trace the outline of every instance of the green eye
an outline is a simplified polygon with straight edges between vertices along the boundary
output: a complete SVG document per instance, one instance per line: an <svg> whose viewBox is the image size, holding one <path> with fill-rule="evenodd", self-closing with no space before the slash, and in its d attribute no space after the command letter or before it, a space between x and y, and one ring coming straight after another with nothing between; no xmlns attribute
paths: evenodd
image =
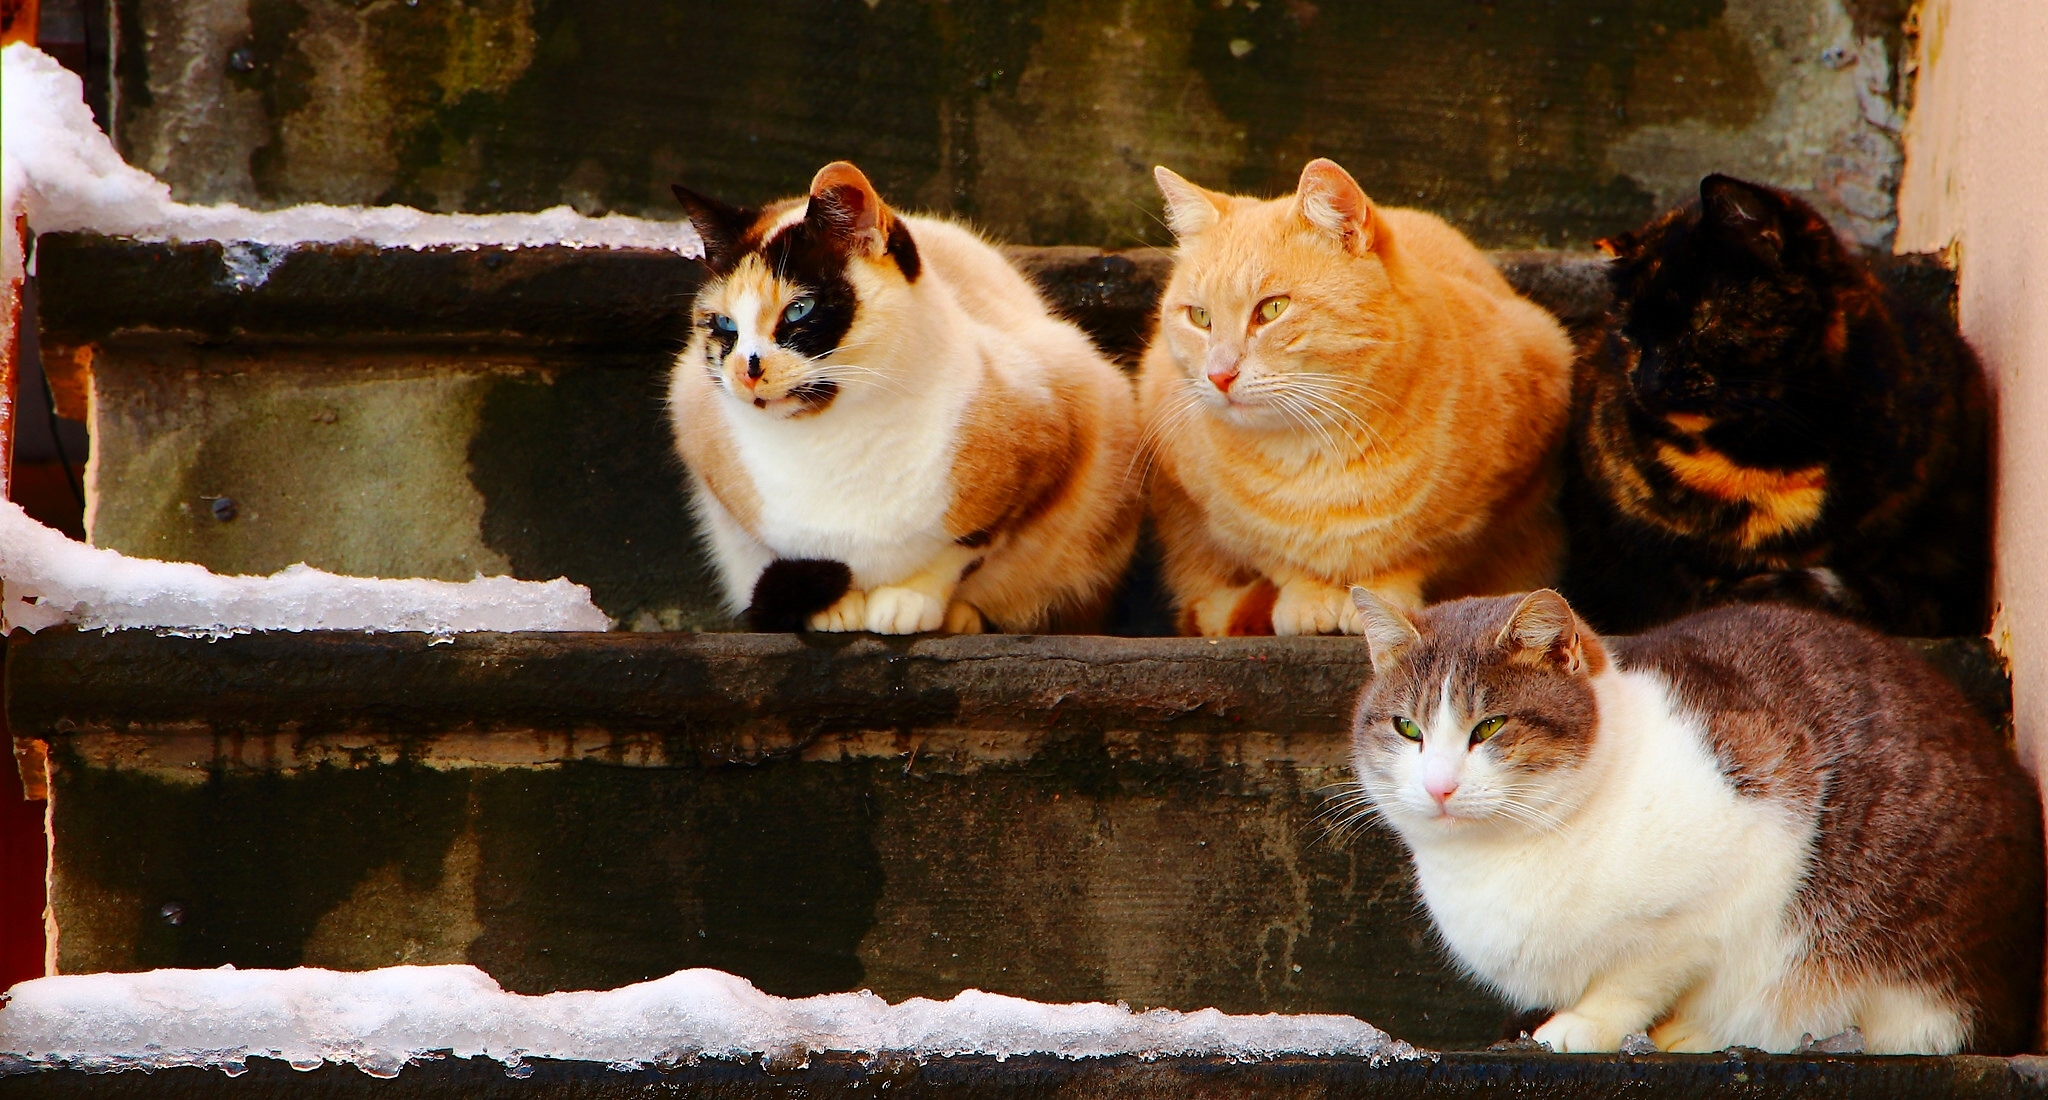
<svg viewBox="0 0 2048 1100"><path fill-rule="evenodd" d="M782 318L785 323L793 323L802 319L810 313L814 307L816 301L813 297L806 295L793 300L783 311Z"/></svg>
<svg viewBox="0 0 2048 1100"><path fill-rule="evenodd" d="M1187 315L1190 321L1198 327L1205 329L1210 328L1210 319L1209 312L1203 307L1190 305L1187 309Z"/></svg>
<svg viewBox="0 0 2048 1100"><path fill-rule="evenodd" d="M1288 296L1283 295L1265 299L1257 308L1257 317L1261 323L1267 323L1275 320L1284 313L1290 304L1291 300Z"/></svg>
<svg viewBox="0 0 2048 1100"><path fill-rule="evenodd" d="M1473 727L1471 737L1471 744L1476 745L1489 739L1497 733L1504 725L1507 720L1506 716L1494 716L1482 720Z"/></svg>
<svg viewBox="0 0 2048 1100"><path fill-rule="evenodd" d="M1392 725L1396 733L1405 738L1420 743L1423 738L1423 732L1415 723L1404 717L1392 717Z"/></svg>

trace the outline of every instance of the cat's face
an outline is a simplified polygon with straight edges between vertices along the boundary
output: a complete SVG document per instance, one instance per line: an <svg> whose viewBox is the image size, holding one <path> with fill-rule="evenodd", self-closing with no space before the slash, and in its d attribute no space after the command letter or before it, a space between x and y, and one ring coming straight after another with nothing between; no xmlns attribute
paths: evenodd
<svg viewBox="0 0 2048 1100"><path fill-rule="evenodd" d="M1408 836L1479 829L1553 828L1585 798L1598 714L1591 682L1607 661L1598 640L1557 593L1544 590L1521 596L1461 600L1431 607L1412 620L1361 588L1352 591L1364 618L1375 673L1353 712L1352 760L1361 789L1387 822Z"/></svg>
<svg viewBox="0 0 2048 1100"><path fill-rule="evenodd" d="M1616 333L1632 396L1644 410L1694 430L1714 422L1785 414L1789 406L1826 395L1812 393L1811 365L1845 339L1840 312L1831 309L1829 289L1843 248L1823 219L1807 205L1778 191L1712 175L1702 182L1700 202L1669 213L1639 232L1601 242L1614 259L1609 273L1615 289Z"/></svg>
<svg viewBox="0 0 2048 1100"><path fill-rule="evenodd" d="M701 365L731 397L770 418L794 418L818 414L845 395L854 400L864 391L902 389L903 383L866 364L883 358L873 350L894 345L899 327L913 314L908 291L920 271L916 248L902 222L889 211L857 168L841 161L818 172L809 196L757 211L732 207L679 187L675 188L703 242L712 276L700 289L693 306L693 334L684 358Z"/></svg>
<svg viewBox="0 0 2048 1100"><path fill-rule="evenodd" d="M1162 297L1160 338L1185 376L1183 399L1238 427L1300 430L1317 421L1356 426L1353 406L1371 399L1370 364L1391 340L1391 324L1382 306L1389 290L1386 268L1374 249L1378 226L1370 202L1349 175L1331 161L1311 162L1295 195L1266 202L1205 191L1163 168L1155 169L1180 246L1174 273Z"/></svg>

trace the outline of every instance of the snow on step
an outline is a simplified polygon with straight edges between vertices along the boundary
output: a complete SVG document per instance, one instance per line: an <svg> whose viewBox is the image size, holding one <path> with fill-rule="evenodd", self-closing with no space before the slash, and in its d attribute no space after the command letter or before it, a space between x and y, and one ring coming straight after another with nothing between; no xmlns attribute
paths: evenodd
<svg viewBox="0 0 2048 1100"><path fill-rule="evenodd" d="M218 575L197 564L138 559L77 542L29 517L17 504L0 499L0 637L15 626L31 631L67 622L90 629L150 628L212 637L258 630L344 630L411 631L444 634L466 631L605 631L609 618L595 606L586 587L561 578L543 583L484 576L465 583L420 579L379 579L341 576L298 564L267 577Z"/></svg>
<svg viewBox="0 0 2048 1100"><path fill-rule="evenodd" d="M1226 1015L1215 1010L1134 1012L1119 1004L1045 1004L968 989L945 1002L915 998L893 1006L869 991L787 999L765 994L740 977L700 968L611 991L513 995L472 965L400 966L352 974L323 970L182 970L48 977L17 984L0 1016L0 1072L35 1066L106 1070L206 1066L240 1074L250 1056L276 1058L308 1071L325 1062L354 1065L373 1076L392 1076L406 1064L442 1053L495 1058L520 1075L525 1057L594 1060L624 1068L759 1056L792 1063L825 1051L918 1056L1051 1054L1068 1058L1214 1056L1243 1061L1292 1054L1388 1059L1418 1056L1414 1048L1355 1018L1332 1015Z"/></svg>
<svg viewBox="0 0 2048 1100"><path fill-rule="evenodd" d="M125 163L84 105L81 80L34 47L17 43L0 50L0 134L4 139L7 210L25 209L35 231L89 230L150 240L247 242L268 245L358 241L389 247L564 245L574 247L626 247L670 250L700 256L701 243L688 221L658 221L612 214L592 219L563 205L533 214L462 215L433 214L406 207L340 207L313 203L270 211L252 211L236 205L196 206L174 202L167 185Z"/></svg>

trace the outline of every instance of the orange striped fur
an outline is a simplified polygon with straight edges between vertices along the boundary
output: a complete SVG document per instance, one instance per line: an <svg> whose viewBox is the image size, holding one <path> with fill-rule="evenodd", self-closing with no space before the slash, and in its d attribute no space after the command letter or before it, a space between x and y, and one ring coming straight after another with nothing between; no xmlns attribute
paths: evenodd
<svg viewBox="0 0 2048 1100"><path fill-rule="evenodd" d="M1259 582L1271 582L1271 627L1280 634L1356 632L1363 628L1347 587L1362 584L1397 606L1540 587L1554 579L1564 540L1554 501L1570 395L1572 347L1551 315L1518 295L1462 235L1432 214L1374 206L1342 168L1323 159L1306 166L1296 195L1268 201L1214 193L1158 169L1179 246L1175 270L1162 299L1159 331L1142 364L1139 401L1152 475L1151 503L1164 547L1166 580L1188 633L1243 633L1242 601L1264 599Z"/></svg>

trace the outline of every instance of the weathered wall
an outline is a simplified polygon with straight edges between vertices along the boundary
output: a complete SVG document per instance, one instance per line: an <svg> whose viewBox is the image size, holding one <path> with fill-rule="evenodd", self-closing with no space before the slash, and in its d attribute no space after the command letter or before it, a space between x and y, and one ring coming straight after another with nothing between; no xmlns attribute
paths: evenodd
<svg viewBox="0 0 2048 1100"><path fill-rule="evenodd" d="M1148 168L1161 161L1208 185L1276 193L1316 154L1337 157L1381 200L1437 209L1492 246L1584 246L1689 193L1703 172L1729 171L1802 190L1860 240L1882 243L1892 228L1906 0L1399 0L1370 4L1156 0L814 0L769 4L681 0L112 0L118 13L116 138L127 156L192 200L268 205L305 201L406 203L436 210L529 210L555 204L671 217L674 180L738 200L760 201L799 189L822 162L849 156L898 202L967 215L1010 241L1121 246L1164 241Z"/></svg>
<svg viewBox="0 0 2048 1100"><path fill-rule="evenodd" d="M1923 90L1910 133L1900 249L1955 249L1959 276L1959 314L1963 330L1984 360L1997 389L2001 423L1997 593L1999 610L1993 634L2013 665L2016 725L2023 753L2040 776L2048 779L2048 114L2048 7L2032 0L1932 0L1920 17L1924 30L1919 61Z"/></svg>
<svg viewBox="0 0 2048 1100"><path fill-rule="evenodd" d="M968 986L1049 1000L1099 999L1184 1008L1355 1013L1417 1043L1462 1048L1497 1038L1507 1011L1449 967L1416 903L1404 850L1388 832L1343 817L1349 704L1370 670L1361 645L1345 639L876 638L605 633L457 636L282 633L217 640L50 630L7 643L6 719L16 735L49 745L54 834L51 893L61 971L472 961L517 991L613 987L690 966L719 966L786 996L867 987L886 997L947 996ZM2005 684L1979 641L1922 646L1984 714L2002 716Z"/></svg>
<svg viewBox="0 0 2048 1100"><path fill-rule="evenodd" d="M682 320L674 308L701 278L702 266L674 255L552 248L413 251L316 246L283 252L260 284L236 279L230 250L215 244L165 245L58 233L41 241L42 329L60 400L90 414L94 436L90 528L95 544L137 555L199 562L219 571L267 573L300 561L341 573L466 579L479 571L582 582L619 626L636 630L729 629L693 530L661 400ZM1167 265L1162 251L1014 250L1057 306L1124 363L1137 357ZM1574 325L1603 309L1606 290L1593 259L1552 253L1505 253L1495 256L1511 282ZM1110 633L1170 633L1170 620L1142 553L1108 626ZM1944 308L1953 293L1947 272L1920 257L1888 262L1881 273L1905 291Z"/></svg>
<svg viewBox="0 0 2048 1100"><path fill-rule="evenodd" d="M218 641L53 631L12 641L5 670L14 732L50 742L54 845L51 895L61 972L222 966L361 968L402 963L473 962L519 992L612 987L695 966L720 967L783 996L869 988L893 1001L974 987L1046 1000L1360 1015L1419 1043L1466 1048L1496 1039L1508 1011L1454 973L1434 943L1394 838L1329 816L1347 778L1345 712L1368 671L1360 648L1341 639L1158 640L963 638L895 642L754 635L463 636L444 646L418 636L274 635Z"/></svg>

